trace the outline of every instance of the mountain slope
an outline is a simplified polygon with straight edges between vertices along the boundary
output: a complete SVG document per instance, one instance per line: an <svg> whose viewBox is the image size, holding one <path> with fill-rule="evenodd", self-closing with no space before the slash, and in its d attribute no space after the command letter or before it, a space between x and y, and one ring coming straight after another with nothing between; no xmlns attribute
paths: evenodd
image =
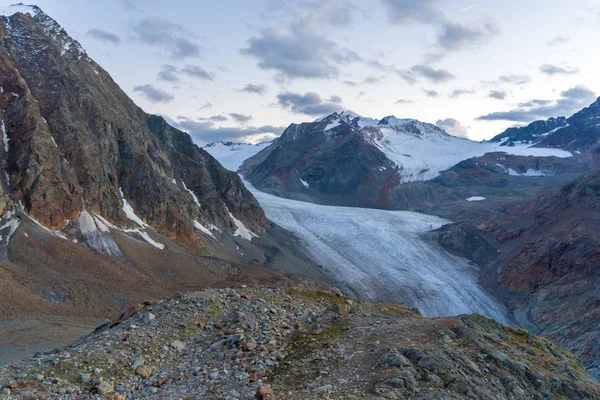
<svg viewBox="0 0 600 400"><path fill-rule="evenodd" d="M235 175L226 171L207 153L193 145L189 136L170 127L160 118L147 115L132 102L114 82L55 21L35 7L30 14L18 13L1 19L0 37L4 45L0 55L2 123L5 128L5 167L14 201L22 203L24 211L50 229L62 230L85 209L98 214L118 226L140 228L123 211L124 198L139 217L158 231L197 250L207 238L193 226L196 220L206 227L212 224L232 232L236 227L227 210L259 233L269 226L260 208ZM187 189L192 190L200 203L200 208Z"/></svg>
<svg viewBox="0 0 600 400"><path fill-rule="evenodd" d="M459 224L443 228L440 241L445 247L459 255L470 257L481 265L481 283L505 303L520 325L536 334L552 338L560 345L577 354L596 375L600 375L599 357L600 353L600 307L599 271L597 267L600 261L600 171L594 171L579 178L558 190L548 192L529 202L508 207L502 212L479 223L476 229L469 224Z"/></svg>
<svg viewBox="0 0 600 400"><path fill-rule="evenodd" d="M416 311L397 306L365 303L330 292L296 287L287 290L271 289L208 290L133 307L116 320L70 346L43 354L9 368L0 369L0 385L9 398L27 398L32 397L74 399L85 397L152 399L181 397L223 399L235 398L286 399L410 398L415 399L544 399L548 398L599 399L600 384L588 374L574 356L561 350L547 340L535 337L522 330L505 327L477 315L432 319L422 318Z"/></svg>
<svg viewBox="0 0 600 400"><path fill-rule="evenodd" d="M524 143L542 147L559 148L574 152L583 153L589 152L592 157L596 158L600 147L600 98L592 104L568 118L561 117L557 118L551 118L546 121L536 121L524 127L511 128L493 138L492 142L505 146L519 145Z"/></svg>
<svg viewBox="0 0 600 400"><path fill-rule="evenodd" d="M436 126L411 119L399 119L392 116L377 120L361 117L351 111L333 114L310 123L293 124L284 131L283 135L257 154L244 162L240 169L248 180L258 189L284 197L327 204L395 209L403 207L394 200L400 196L394 195L404 184L431 180L439 177L442 172L467 159L494 152L505 152L511 155L564 158L571 158L571 153L559 149L543 148L532 148L526 145L501 147L497 143L485 142L481 143L451 136ZM509 175L508 167L498 174Z"/></svg>
<svg viewBox="0 0 600 400"><path fill-rule="evenodd" d="M312 261L297 247L296 238L267 220L260 206L235 173L224 168L208 153L194 145L189 135L169 126L163 118L147 114L133 103L106 72L51 18L36 7L21 6L2 8L0 18L0 125L3 141L0 151L0 320L64 318L76 323L81 319L98 321L126 308L130 302L173 295L179 291L244 282L283 282L293 278L265 267L281 266L319 280L321 275Z"/></svg>

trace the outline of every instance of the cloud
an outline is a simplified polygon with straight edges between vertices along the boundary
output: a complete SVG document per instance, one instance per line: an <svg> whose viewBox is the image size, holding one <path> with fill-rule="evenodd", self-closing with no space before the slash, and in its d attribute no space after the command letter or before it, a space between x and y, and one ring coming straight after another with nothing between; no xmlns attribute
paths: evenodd
<svg viewBox="0 0 600 400"><path fill-rule="evenodd" d="M213 73L207 71L201 67L192 65L188 65L181 69L181 72L191 77L206 80L212 81L215 77Z"/></svg>
<svg viewBox="0 0 600 400"><path fill-rule="evenodd" d="M439 97L439 93L437 91L433 90L429 90L423 89L423 92L426 96L431 98L435 98Z"/></svg>
<svg viewBox="0 0 600 400"><path fill-rule="evenodd" d="M194 36L180 25L158 17L146 17L134 23L131 27L134 38L142 42L156 47L160 47L169 52L172 58L181 59L199 56L201 51L200 47L189 39Z"/></svg>
<svg viewBox="0 0 600 400"><path fill-rule="evenodd" d="M198 118L198 120L203 121L222 122L226 121L229 119L227 117L220 115L214 115L214 116L203 118ZM178 117L178 119L187 119L187 117Z"/></svg>
<svg viewBox="0 0 600 400"><path fill-rule="evenodd" d="M456 89L452 91L450 95L451 98L458 98L462 96L467 94L471 94L476 93L472 90L464 89Z"/></svg>
<svg viewBox="0 0 600 400"><path fill-rule="evenodd" d="M565 44L569 42L570 42L571 39L567 37L554 37L554 38L547 41L547 45L552 46Z"/></svg>
<svg viewBox="0 0 600 400"><path fill-rule="evenodd" d="M218 141L222 141L245 142L254 143L262 141L271 140L280 135L286 127L280 127L268 125L256 127L215 127L213 123L209 122L200 122L185 118L181 118L177 121L169 121L176 127L189 133L197 144L203 145L207 143Z"/></svg>
<svg viewBox="0 0 600 400"><path fill-rule="evenodd" d="M298 93L286 92L278 95L277 98L279 105L284 108L288 109L295 113L316 116L328 115L341 110L342 107L335 102L327 101L323 101L317 93L312 92L308 92L303 95ZM331 96L335 100L340 99L339 96Z"/></svg>
<svg viewBox="0 0 600 400"><path fill-rule="evenodd" d="M174 99L173 95L161 89L157 88L149 84L138 86L134 87L133 91L139 93L143 95L150 101L154 103L168 103Z"/></svg>
<svg viewBox="0 0 600 400"><path fill-rule="evenodd" d="M506 98L507 94L505 91L495 90L491 90L487 96L494 99L503 100Z"/></svg>
<svg viewBox="0 0 600 400"><path fill-rule="evenodd" d="M336 95L332 95L329 101L336 104L341 104L343 100L342 99L341 97Z"/></svg>
<svg viewBox="0 0 600 400"><path fill-rule="evenodd" d="M595 93L584 86L580 85L561 92L560 97L555 100L542 100L538 99L527 102L520 103L518 108L507 111L494 112L486 115L481 116L475 119L482 121L495 121L530 122L535 120L544 119L561 116L569 116L580 110L595 101L596 97Z"/></svg>
<svg viewBox="0 0 600 400"><path fill-rule="evenodd" d="M409 70L402 70L397 72L407 83L414 84L421 78L423 78L433 83L438 84L447 82L455 78L455 76L445 69L436 69L430 66L421 64L412 66Z"/></svg>
<svg viewBox="0 0 600 400"><path fill-rule="evenodd" d="M245 124L251 120L252 118L252 116L243 114L235 113L230 113L229 115L237 122L241 124Z"/></svg>
<svg viewBox="0 0 600 400"><path fill-rule="evenodd" d="M356 10L354 5L350 2L342 0L322 0L318 1L302 1L299 5L299 9L296 11L303 20L317 26L327 25L337 27L347 27L353 24L354 11Z"/></svg>
<svg viewBox="0 0 600 400"><path fill-rule="evenodd" d="M542 106L550 104L554 101L551 100L535 99L526 102L522 102L517 105L520 107L529 107Z"/></svg>
<svg viewBox="0 0 600 400"><path fill-rule="evenodd" d="M450 21L439 9L440 0L382 0L388 12L387 15L390 23L399 25L411 22L417 22L435 26L439 29L436 39L436 45L441 51L434 56L437 59L443 58L447 53L459 50L469 46L484 42L498 33L498 29L494 23L488 22L480 26L469 26Z"/></svg>
<svg viewBox="0 0 600 400"><path fill-rule="evenodd" d="M117 35L106 31L101 29L98 29L94 28L96 29L91 29L87 31L87 35L101 41L112 43L117 45L121 43L121 38Z"/></svg>
<svg viewBox="0 0 600 400"><path fill-rule="evenodd" d="M247 84L246 86L241 89L239 89L240 92L244 92L261 95L265 94L268 90L268 87L265 85L261 85Z"/></svg>
<svg viewBox="0 0 600 400"><path fill-rule="evenodd" d="M415 102L413 100L403 99L399 99L394 103L397 104L411 104Z"/></svg>
<svg viewBox="0 0 600 400"><path fill-rule="evenodd" d="M458 120L450 118L445 118L447 119L437 121L435 125L444 130L451 135L458 137L468 138L468 134L467 130Z"/></svg>
<svg viewBox="0 0 600 400"><path fill-rule="evenodd" d="M213 104L210 102L208 102L202 105L198 108L199 111L202 110L213 107Z"/></svg>
<svg viewBox="0 0 600 400"><path fill-rule="evenodd" d="M527 75L523 75L510 74L508 75L499 76L498 78L498 82L503 83L519 85L524 85L530 82L531 78Z"/></svg>
<svg viewBox="0 0 600 400"><path fill-rule="evenodd" d="M498 29L493 23L489 22L480 27L467 26L451 22L445 22L442 26L436 40L437 45L446 52L457 51L469 46L479 44L489 39L498 33Z"/></svg>
<svg viewBox="0 0 600 400"><path fill-rule="evenodd" d="M339 66L361 61L360 57L356 52L341 48L323 35L317 33L301 22L295 22L285 29L275 29L271 28L262 30L259 35L250 38L247 47L241 50L241 54L258 59L259 69L276 71L278 80L303 78L308 79L330 79L339 76Z"/></svg>
<svg viewBox="0 0 600 400"><path fill-rule="evenodd" d="M161 70L158 74L158 80L160 80L168 82L179 82L179 77L176 75L177 69L175 66L171 65L162 65Z"/></svg>
<svg viewBox="0 0 600 400"><path fill-rule="evenodd" d="M578 72L578 68L574 67L561 67L551 64L545 64L540 67L540 72L551 76L558 75L568 75L575 74Z"/></svg>
<svg viewBox="0 0 600 400"><path fill-rule="evenodd" d="M443 14L437 11L435 7L439 2L438 0L383 0L383 2L387 7L388 13L387 13L389 21L394 24L403 24L412 21L427 23L429 24L436 23L443 19Z"/></svg>

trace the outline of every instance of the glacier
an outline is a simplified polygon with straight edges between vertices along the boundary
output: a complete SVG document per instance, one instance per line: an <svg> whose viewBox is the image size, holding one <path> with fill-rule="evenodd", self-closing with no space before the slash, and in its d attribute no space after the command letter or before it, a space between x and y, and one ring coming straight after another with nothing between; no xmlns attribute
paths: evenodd
<svg viewBox="0 0 600 400"><path fill-rule="evenodd" d="M477 267L466 260L452 255L440 248L425 241L421 235L451 222L441 218L420 213L319 205L281 198L256 190L249 182L244 183L257 199L263 208L268 219L295 234L300 238L315 261L319 263L343 291L363 300L396 303L419 309L423 315L433 317L477 313L506 324L508 322L506 309L478 284Z"/></svg>
<svg viewBox="0 0 600 400"><path fill-rule="evenodd" d="M422 238L422 234L452 222L435 216L412 212L321 205L282 198L259 191L248 182L242 179L263 208L268 219L274 223L294 233L302 242L309 254L325 271L336 285L347 294L368 301L395 303L418 309L424 316L433 317L477 313L505 324L510 324L505 307L478 284L478 268L467 260L453 255ZM220 161L224 158L229 169L236 171L244 160L268 145L261 146L237 146L233 149L226 150L226 146L204 147L208 152Z"/></svg>

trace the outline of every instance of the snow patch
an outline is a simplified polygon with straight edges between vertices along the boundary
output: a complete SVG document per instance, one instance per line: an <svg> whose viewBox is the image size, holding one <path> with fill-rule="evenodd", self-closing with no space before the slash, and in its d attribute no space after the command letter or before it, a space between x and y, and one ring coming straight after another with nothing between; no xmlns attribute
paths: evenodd
<svg viewBox="0 0 600 400"><path fill-rule="evenodd" d="M340 119L335 119L335 120L328 124L324 129L324 131L327 131L335 128L339 126L340 126L341 122Z"/></svg>
<svg viewBox="0 0 600 400"><path fill-rule="evenodd" d="M466 199L466 201L473 202L477 202L487 200L485 199L487 198L478 196L474 196Z"/></svg>
<svg viewBox="0 0 600 400"><path fill-rule="evenodd" d="M4 148L6 153L8 153L9 149L9 139L7 135L4 121L3 119L1 122L1 128L3 136Z"/></svg>
<svg viewBox="0 0 600 400"><path fill-rule="evenodd" d="M89 246L97 250L101 253L109 256L122 257L123 255L117 243L111 235L107 225L103 223L101 219L86 210L82 211L78 220L78 226L80 231L85 238ZM76 243L78 241L72 240Z"/></svg>
<svg viewBox="0 0 600 400"><path fill-rule="evenodd" d="M200 222L196 221L194 221L194 226L199 230L216 240L216 238L212 232L208 229L203 226Z"/></svg>
<svg viewBox="0 0 600 400"><path fill-rule="evenodd" d="M16 231L20 224L20 222L18 218L12 218L8 217L8 221L7 221L1 226L0 227L0 231L2 231L8 228L10 228L9 232L7 233L6 240L6 247L8 247L10 240L12 236ZM0 240L3 240L2 236L0 236Z"/></svg>
<svg viewBox="0 0 600 400"><path fill-rule="evenodd" d="M309 188L309 184L305 181L301 179L300 180L300 181L304 187Z"/></svg>
<svg viewBox="0 0 600 400"><path fill-rule="evenodd" d="M20 4L15 4L7 6L0 6L0 15L7 16L11 16L17 13L29 14L34 18L39 12L32 6L26 5L19 3Z"/></svg>
<svg viewBox="0 0 600 400"><path fill-rule="evenodd" d="M123 204L122 208L126 215L128 219L130 219L141 227L148 228L146 227L150 227L140 219L135 213L132 206L128 203L124 196L123 192L121 188L119 188L120 193Z"/></svg>
<svg viewBox="0 0 600 400"><path fill-rule="evenodd" d="M547 136L556 132L559 130L569 127L570 125L567 123L566 125L559 127L556 128L548 132L541 134L542 137Z"/></svg>
<svg viewBox="0 0 600 400"><path fill-rule="evenodd" d="M237 228L234 234L234 236L239 236L246 240L251 241L253 237L258 237L258 236L248 229L245 226L241 221L235 218L231 212L227 209L227 211L230 217L236 226Z"/></svg>
<svg viewBox="0 0 600 400"><path fill-rule="evenodd" d="M135 233L142 237L146 242L150 244L154 247L163 250L165 247L165 245L154 240L148 235L148 233L140 229L128 229L124 232L131 233Z"/></svg>
<svg viewBox="0 0 600 400"><path fill-rule="evenodd" d="M184 188L192 197L194 202L200 210L201 206L201 205L198 198L195 193L191 190L187 188L184 181L183 180L181 181Z"/></svg>
<svg viewBox="0 0 600 400"><path fill-rule="evenodd" d="M237 171L244 161L252 156L253 156L269 146L272 142L259 143L255 145L244 143L228 143L218 142L216 143L212 143L204 147L203 149L216 159L227 169L233 171Z"/></svg>

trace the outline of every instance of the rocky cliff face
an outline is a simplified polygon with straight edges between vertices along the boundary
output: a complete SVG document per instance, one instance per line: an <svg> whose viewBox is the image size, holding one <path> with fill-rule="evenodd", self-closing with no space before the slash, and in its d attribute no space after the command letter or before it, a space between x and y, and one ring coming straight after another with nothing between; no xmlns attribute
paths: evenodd
<svg viewBox="0 0 600 400"><path fill-rule="evenodd" d="M10 15L0 15L0 125L3 142L0 148L0 321L51 316L78 322L80 318L100 319L123 309L131 301L172 295L178 291L242 281L285 279L282 275L260 267L281 265L292 272L302 268L310 276L313 264L295 245L295 239L278 227L270 225L259 205L235 173L225 169L208 153L194 145L189 135L171 127L160 117L147 114L133 103L105 71L51 18L38 8L21 5L7 8Z"/></svg>
<svg viewBox="0 0 600 400"><path fill-rule="evenodd" d="M561 350L548 340L536 337L522 330L505 327L477 315L431 319L422 318L416 311L397 306L371 304L342 297L333 292L310 290L304 286L286 290L265 288L210 290L137 306L68 347L38 355L31 359L0 370L0 387L7 398L46 398L77 399L96 395L113 399L198 398L225 399L240 398L277 399L466 399L504 399L519 400L559 398L580 399L600 399L600 383L588 374L574 356Z"/></svg>
<svg viewBox="0 0 600 400"><path fill-rule="evenodd" d="M548 192L525 204L509 207L494 217L488 218L478 225L479 230L459 225L448 227L449 231L441 235L440 242L447 248L463 256L470 257L482 266L481 279L484 286L504 300L520 325L531 331L551 338L561 345L579 355L595 374L599 376L600 332L600 296L598 268L600 261L600 172L594 171L572 182L557 191Z"/></svg>
<svg viewBox="0 0 600 400"><path fill-rule="evenodd" d="M0 116L4 133L3 168L6 179L3 184L13 204L46 227L53 230L69 230L84 210L102 217L120 228L143 228L145 224L192 249L198 250L209 237L193 225L199 224L208 230L211 225L233 233L237 228L234 217L256 233L262 232L269 225L260 207L235 174L226 170L208 154L194 145L189 136L169 126L162 118L148 115L133 103L103 69L87 56L84 50L52 19L33 6L29 12L0 17L0 39L3 45L0 49ZM142 221L134 221L133 212Z"/></svg>

